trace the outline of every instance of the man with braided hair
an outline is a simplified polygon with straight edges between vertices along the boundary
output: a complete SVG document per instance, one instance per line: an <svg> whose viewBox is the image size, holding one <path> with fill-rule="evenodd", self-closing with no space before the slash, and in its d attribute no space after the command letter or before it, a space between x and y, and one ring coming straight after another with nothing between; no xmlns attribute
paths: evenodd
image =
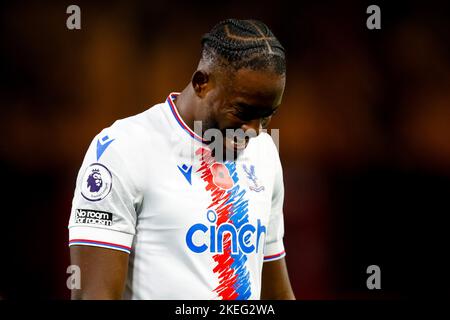
<svg viewBox="0 0 450 320"><path fill-rule="evenodd" d="M285 263L283 209L284 193L282 169L277 149L271 137L263 131L280 105L284 89L286 68L284 48L265 24L259 21L228 19L216 25L202 39L201 59L191 81L181 93L171 93L165 103L158 104L140 114L118 121L102 131L93 139L78 174L69 226L71 262L81 268L81 289L72 289L72 299L294 299ZM244 135L226 136L218 147L211 147L216 140L207 137L208 130L223 133L239 129ZM94 174L101 176L102 184L97 188L88 188L87 180ZM221 150L232 151L232 157L223 159L219 155ZM196 123L201 123L201 131L194 130ZM88 214L98 218L86 220Z"/></svg>

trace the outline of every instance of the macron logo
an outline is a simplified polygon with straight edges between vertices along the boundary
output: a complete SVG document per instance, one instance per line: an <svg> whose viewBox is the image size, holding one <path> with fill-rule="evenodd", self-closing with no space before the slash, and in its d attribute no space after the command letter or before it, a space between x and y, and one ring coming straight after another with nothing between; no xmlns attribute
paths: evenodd
<svg viewBox="0 0 450 320"><path fill-rule="evenodd" d="M180 167L181 166L177 166L180 171L184 176L189 183L190 184L192 185L191 180L192 165L188 167L186 164L184 164Z"/></svg>
<svg viewBox="0 0 450 320"><path fill-rule="evenodd" d="M115 139L111 139L106 135L97 141L97 161L98 161L103 153L106 149Z"/></svg>

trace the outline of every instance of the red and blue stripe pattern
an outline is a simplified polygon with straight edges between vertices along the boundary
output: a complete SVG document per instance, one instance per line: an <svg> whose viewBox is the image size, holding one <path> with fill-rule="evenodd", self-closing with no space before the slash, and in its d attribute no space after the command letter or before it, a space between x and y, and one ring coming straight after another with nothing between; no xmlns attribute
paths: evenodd
<svg viewBox="0 0 450 320"><path fill-rule="evenodd" d="M235 185L227 191L216 186L213 181L213 176L210 169L211 164L215 162L210 150L205 148L199 148L195 153L201 156L201 167L196 171L201 173L201 177L206 183L206 190L210 192L212 199L211 204L207 207L214 209L217 214L216 227L218 228L221 224L226 223L233 224L238 232L244 224L248 223L248 199L246 199L246 190L240 187L234 161L225 163ZM250 298L252 293L251 289L250 274L246 266L247 256L240 249L236 255L231 252L231 240L230 234L225 234L223 241L223 253L214 255L215 266L213 272L218 275L219 283L218 287L214 290L222 300L246 300ZM249 244L249 236L244 241Z"/></svg>
<svg viewBox="0 0 450 320"><path fill-rule="evenodd" d="M175 118L175 119L178 123L191 137L200 142L204 143L208 142L202 138L189 128L180 116L176 107L173 100L180 94L178 93L172 93L168 96L167 101L173 114Z"/></svg>
<svg viewBox="0 0 450 320"><path fill-rule="evenodd" d="M129 254L131 252L131 248L126 246L116 244L107 242L90 240L84 239L73 239L69 241L69 246L74 245L89 245L101 247L106 248L113 249L125 252Z"/></svg>
<svg viewBox="0 0 450 320"><path fill-rule="evenodd" d="M264 259L265 262L270 261L276 260L280 258L285 256L285 251L283 251L279 253L273 255L265 256Z"/></svg>

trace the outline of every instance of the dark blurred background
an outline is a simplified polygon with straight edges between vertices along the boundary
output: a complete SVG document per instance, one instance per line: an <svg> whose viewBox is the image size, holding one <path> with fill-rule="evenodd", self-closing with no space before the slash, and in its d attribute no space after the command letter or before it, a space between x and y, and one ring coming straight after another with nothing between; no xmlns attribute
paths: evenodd
<svg viewBox="0 0 450 320"><path fill-rule="evenodd" d="M285 207L285 243L290 277L298 299L392 299L449 297L449 233L445 218L450 212L450 104L449 5L443 2L417 1L409 2L351 1L335 3L312 1L292 4L280 1L263 2L225 1L221 2L155 1L35 1L1 1L0 49L0 163L2 188L0 282L0 299L68 299L66 268L69 264L67 226L77 171L92 137L115 120L138 113L164 100L170 92L183 90L198 64L201 36L219 21L230 17L259 19L268 24L286 48L288 64L287 85L282 107L270 126L280 129L280 148L286 188ZM66 8L71 4L80 5L82 29L71 31L66 28ZM381 7L381 30L368 30L366 7L375 3ZM373 263L381 268L381 290L368 290L366 268Z"/></svg>

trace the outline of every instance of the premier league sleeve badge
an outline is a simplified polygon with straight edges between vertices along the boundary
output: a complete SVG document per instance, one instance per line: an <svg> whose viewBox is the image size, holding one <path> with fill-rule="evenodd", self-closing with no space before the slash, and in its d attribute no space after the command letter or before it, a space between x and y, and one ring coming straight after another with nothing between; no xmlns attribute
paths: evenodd
<svg viewBox="0 0 450 320"><path fill-rule="evenodd" d="M98 163L94 163L87 167L82 179L81 192L82 196L86 199L90 201L98 201L103 199L110 193L112 186L112 176L110 171L103 165Z"/></svg>

